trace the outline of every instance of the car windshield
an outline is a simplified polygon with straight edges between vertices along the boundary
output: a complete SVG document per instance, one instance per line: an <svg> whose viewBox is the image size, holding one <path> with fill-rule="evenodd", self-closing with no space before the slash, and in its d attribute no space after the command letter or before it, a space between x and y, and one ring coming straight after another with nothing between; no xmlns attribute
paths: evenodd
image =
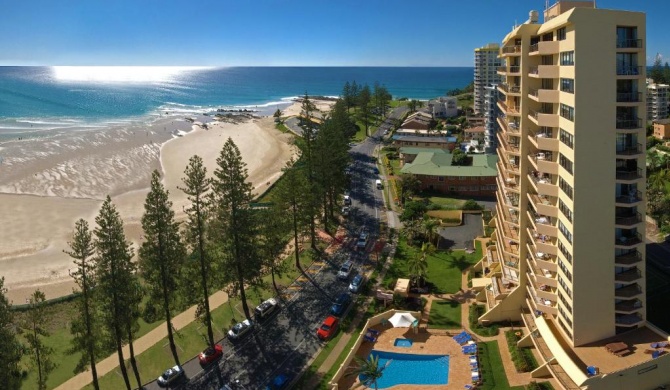
<svg viewBox="0 0 670 390"><path fill-rule="evenodd" d="M339 270L343 272L348 272L349 268L349 266L345 265Z"/></svg>
<svg viewBox="0 0 670 390"><path fill-rule="evenodd" d="M352 283L352 285L356 286L360 284L362 278L360 276L356 276L358 277L355 277Z"/></svg>
<svg viewBox="0 0 670 390"><path fill-rule="evenodd" d="M330 326L326 325L327 324L322 324L321 329L322 330L326 331L330 330Z"/></svg>
<svg viewBox="0 0 670 390"><path fill-rule="evenodd" d="M237 334L238 333L243 329L245 328L244 324L242 323L238 323L233 327L232 331Z"/></svg>
<svg viewBox="0 0 670 390"><path fill-rule="evenodd" d="M214 354L214 349L210 347L211 348L207 348L204 352L205 355L210 355Z"/></svg>
<svg viewBox="0 0 670 390"><path fill-rule="evenodd" d="M165 379L169 379L169 377L170 377L172 373L172 369L169 369L165 371L162 375L163 378Z"/></svg>

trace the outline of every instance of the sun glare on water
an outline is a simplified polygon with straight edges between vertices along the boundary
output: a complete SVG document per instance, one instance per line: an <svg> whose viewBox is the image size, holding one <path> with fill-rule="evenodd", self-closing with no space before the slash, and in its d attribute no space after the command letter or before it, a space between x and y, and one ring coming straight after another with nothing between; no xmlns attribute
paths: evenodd
<svg viewBox="0 0 670 390"><path fill-rule="evenodd" d="M207 69L206 67L189 67L167 66L52 66L54 76L56 80L61 81L98 82L112 82L116 83L139 82L157 82L168 81L180 74L189 71Z"/></svg>

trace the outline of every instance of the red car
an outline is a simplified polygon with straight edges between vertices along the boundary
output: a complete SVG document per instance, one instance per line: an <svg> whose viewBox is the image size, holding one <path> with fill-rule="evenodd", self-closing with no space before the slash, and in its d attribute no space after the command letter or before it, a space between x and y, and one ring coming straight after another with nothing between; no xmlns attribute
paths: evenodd
<svg viewBox="0 0 670 390"><path fill-rule="evenodd" d="M331 338L336 332L339 324L339 320L335 316L331 316L327 317L317 331L317 337L322 340L327 340Z"/></svg>
<svg viewBox="0 0 670 390"><path fill-rule="evenodd" d="M221 357L223 353L223 347L219 344L215 344L213 348L209 347L205 350L199 354L199 361L201 365L207 365L211 363Z"/></svg>

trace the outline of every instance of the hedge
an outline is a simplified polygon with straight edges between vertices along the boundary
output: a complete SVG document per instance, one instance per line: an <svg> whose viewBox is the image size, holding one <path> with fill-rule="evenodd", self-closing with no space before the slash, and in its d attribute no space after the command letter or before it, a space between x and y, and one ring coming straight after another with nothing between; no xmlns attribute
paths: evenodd
<svg viewBox="0 0 670 390"><path fill-rule="evenodd" d="M530 349L528 348L519 348L517 343L520 338L521 332L517 330L509 330L505 332L505 336L512 359L516 369L519 372L529 372L537 368L537 363Z"/></svg>
<svg viewBox="0 0 670 390"><path fill-rule="evenodd" d="M492 336L496 336L499 332L499 327L497 324L493 324L485 326L478 324L478 318L485 313L485 306L474 303L470 306L469 313L469 324L472 331L478 335L488 337Z"/></svg>

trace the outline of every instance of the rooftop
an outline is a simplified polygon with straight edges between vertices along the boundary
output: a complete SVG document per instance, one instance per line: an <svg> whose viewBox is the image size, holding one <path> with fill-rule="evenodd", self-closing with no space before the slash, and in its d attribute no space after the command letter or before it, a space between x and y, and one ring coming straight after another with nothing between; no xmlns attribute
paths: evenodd
<svg viewBox="0 0 670 390"><path fill-rule="evenodd" d="M418 154L412 163L405 164L401 170L401 173L410 174L444 176L490 177L497 176L496 164L498 160L497 155L468 155L472 160L472 166L452 166L451 163L453 154L437 153L429 151L425 151Z"/></svg>
<svg viewBox="0 0 670 390"><path fill-rule="evenodd" d="M395 141L411 142L438 143L444 143L455 142L448 139L450 137L438 136L423 136L401 135L395 135L391 138Z"/></svg>
<svg viewBox="0 0 670 390"><path fill-rule="evenodd" d="M430 152L440 154L447 154L451 153L449 151L445 149L435 148L427 148L407 147L402 147L398 150L401 154L416 155L420 153L426 152Z"/></svg>
<svg viewBox="0 0 670 390"><path fill-rule="evenodd" d="M652 122L655 124L660 124L665 125L670 124L670 117L669 119L665 119L655 120Z"/></svg>

